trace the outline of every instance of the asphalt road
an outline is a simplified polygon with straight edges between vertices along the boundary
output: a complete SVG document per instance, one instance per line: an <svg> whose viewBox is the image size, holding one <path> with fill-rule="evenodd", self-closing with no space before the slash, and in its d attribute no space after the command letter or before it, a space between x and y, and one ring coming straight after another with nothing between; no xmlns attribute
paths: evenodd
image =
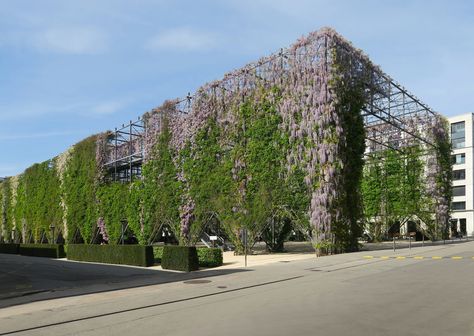
<svg viewBox="0 0 474 336"><path fill-rule="evenodd" d="M200 279L189 280L191 275L163 272L154 275L146 274L142 278L153 279L157 283L144 286L131 286L127 289L106 291L42 301L0 309L0 335L228 335L462 335L474 335L474 242L401 250L396 253L385 251L355 253L301 261L283 262L240 271L213 274L204 272L195 273ZM113 279L113 272L97 271L105 277L95 281L101 282L109 276ZM45 294L31 294L31 299ZM122 279L122 288L126 287L126 280ZM8 303L16 298L2 300ZM169 281L158 282L163 277ZM147 270L137 269L141 273Z"/></svg>

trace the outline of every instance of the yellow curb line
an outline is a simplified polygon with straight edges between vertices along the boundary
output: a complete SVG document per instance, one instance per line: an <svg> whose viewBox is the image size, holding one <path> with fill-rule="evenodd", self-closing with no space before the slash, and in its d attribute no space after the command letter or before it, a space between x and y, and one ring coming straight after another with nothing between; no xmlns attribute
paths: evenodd
<svg viewBox="0 0 474 336"><path fill-rule="evenodd" d="M371 256L364 256L365 259L372 259L375 257Z"/></svg>
<svg viewBox="0 0 474 336"><path fill-rule="evenodd" d="M442 259L442 257L438 256L434 256L431 258L437 260Z"/></svg>
<svg viewBox="0 0 474 336"><path fill-rule="evenodd" d="M421 260L425 258L422 256L415 256L414 259Z"/></svg>
<svg viewBox="0 0 474 336"><path fill-rule="evenodd" d="M381 259L390 259L390 257L388 256L382 256Z"/></svg>
<svg viewBox="0 0 474 336"><path fill-rule="evenodd" d="M405 259L407 258L404 256L397 256L396 259L400 260Z"/></svg>
<svg viewBox="0 0 474 336"><path fill-rule="evenodd" d="M452 257L451 258L451 259L455 260L459 260L464 258L460 256L454 256Z"/></svg>

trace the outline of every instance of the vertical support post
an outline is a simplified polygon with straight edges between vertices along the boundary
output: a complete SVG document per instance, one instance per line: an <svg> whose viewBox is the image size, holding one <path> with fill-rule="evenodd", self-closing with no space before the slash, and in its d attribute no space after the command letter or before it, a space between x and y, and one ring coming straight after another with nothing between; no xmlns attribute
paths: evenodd
<svg viewBox="0 0 474 336"><path fill-rule="evenodd" d="M115 128L114 146L114 154L115 152L114 159L114 181L117 181L117 160L118 152L117 145L118 145L117 141L117 137L118 133L117 132L117 128Z"/></svg>
<svg viewBox="0 0 474 336"><path fill-rule="evenodd" d="M132 182L132 159L133 145L132 130L133 132L132 126L132 122L130 119L129 130L129 163L130 177L129 175L130 180L128 181Z"/></svg>
<svg viewBox="0 0 474 336"><path fill-rule="evenodd" d="M247 267L247 228L244 228L243 231L243 237L244 247L245 263L245 267Z"/></svg>
<svg viewBox="0 0 474 336"><path fill-rule="evenodd" d="M124 245L124 229L123 222L121 222L121 245Z"/></svg>
<svg viewBox="0 0 474 336"><path fill-rule="evenodd" d="M395 252L396 251L395 236L394 234L393 236L393 251Z"/></svg>
<svg viewBox="0 0 474 336"><path fill-rule="evenodd" d="M411 234L409 234L409 248L411 251Z"/></svg>
<svg viewBox="0 0 474 336"><path fill-rule="evenodd" d="M275 226L274 219L272 216L272 252L274 252L275 248Z"/></svg>

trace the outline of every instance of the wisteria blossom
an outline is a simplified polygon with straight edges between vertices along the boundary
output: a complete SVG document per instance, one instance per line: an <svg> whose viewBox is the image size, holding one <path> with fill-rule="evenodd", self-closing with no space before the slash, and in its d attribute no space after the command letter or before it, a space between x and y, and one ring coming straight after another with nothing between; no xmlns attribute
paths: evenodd
<svg viewBox="0 0 474 336"><path fill-rule="evenodd" d="M104 219L101 217L100 216L97 222L97 226L99 230L99 234L101 235L104 242L107 243L108 243L109 239L109 235L108 234L106 225Z"/></svg>

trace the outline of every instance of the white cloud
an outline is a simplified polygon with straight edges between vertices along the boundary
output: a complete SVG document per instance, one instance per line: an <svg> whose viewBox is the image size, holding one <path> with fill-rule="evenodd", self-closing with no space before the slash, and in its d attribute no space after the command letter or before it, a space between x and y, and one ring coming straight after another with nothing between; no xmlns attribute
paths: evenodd
<svg viewBox="0 0 474 336"><path fill-rule="evenodd" d="M43 117L54 116L64 116L74 114L78 114L87 117L99 117L111 115L118 112L128 106L132 100L125 98L124 99L99 102L98 101L80 102L68 102L48 104L49 103L36 102L28 104L6 105L0 105L0 122L24 120L27 119L36 120ZM0 133L0 140L5 139Z"/></svg>
<svg viewBox="0 0 474 336"><path fill-rule="evenodd" d="M91 110L93 115L101 116L110 115L115 113L122 109L126 104L126 103L119 101L111 101L107 102L104 102L97 105L93 107L92 108Z"/></svg>
<svg viewBox="0 0 474 336"><path fill-rule="evenodd" d="M217 44L217 38L215 34L196 30L185 27L181 27L160 33L150 39L146 45L146 48L150 50L170 50L174 51L207 50L214 48Z"/></svg>
<svg viewBox="0 0 474 336"><path fill-rule="evenodd" d="M81 55L86 54L98 54L104 52L107 48L107 40L105 34L95 29L82 27L74 28L57 28L44 30L34 35L32 41L33 46L37 49L44 52L54 52L64 54L77 54Z"/></svg>
<svg viewBox="0 0 474 336"><path fill-rule="evenodd" d="M33 139L46 138L60 136L70 135L78 133L77 131L54 131L52 132L31 133L19 134L1 134L0 137L0 141L17 140Z"/></svg>

